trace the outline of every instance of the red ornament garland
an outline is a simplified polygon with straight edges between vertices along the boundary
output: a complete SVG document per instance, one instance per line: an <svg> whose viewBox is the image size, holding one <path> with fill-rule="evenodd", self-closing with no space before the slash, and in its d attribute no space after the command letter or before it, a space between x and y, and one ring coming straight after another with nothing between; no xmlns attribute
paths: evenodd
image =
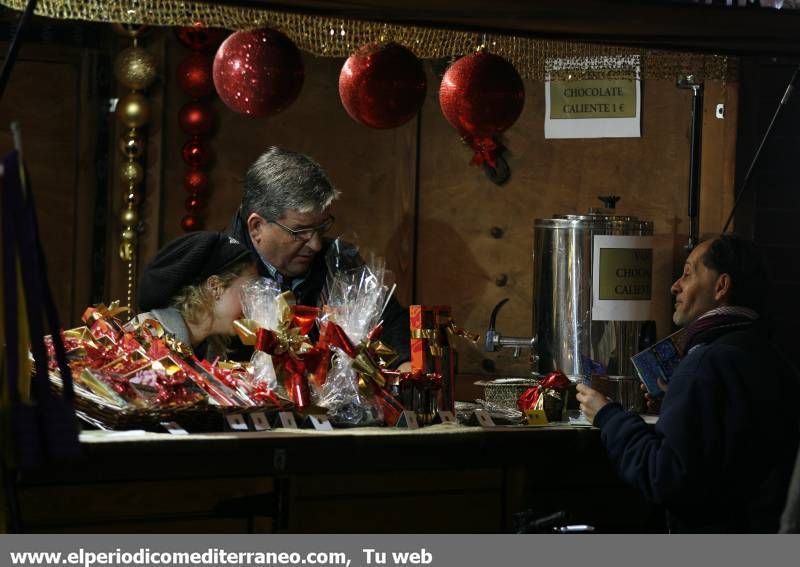
<svg viewBox="0 0 800 567"><path fill-rule="evenodd" d="M525 95L523 82L513 65L503 58L483 49L475 53L461 58L450 66L443 77L439 92L440 106L445 117L459 132L465 141L474 151L473 164L487 164L494 168L498 146L495 137L510 127L519 117L523 108Z"/></svg>
<svg viewBox="0 0 800 567"><path fill-rule="evenodd" d="M181 153L183 160L190 168L184 176L184 187L189 194L184 203L187 214L181 219L181 226L184 231L198 230L203 224L198 214L204 204L201 195L206 193L209 183L207 174L201 169L210 163L211 153L203 137L207 137L212 133L215 123L215 113L208 100L204 100L213 95L215 91L212 77L212 54L225 36L225 30L204 27L198 24L177 29L177 34L182 43L193 51L180 62L177 68L177 79L180 89L191 99L179 111L178 122L183 132L190 137L183 147Z"/></svg>
<svg viewBox="0 0 800 567"><path fill-rule="evenodd" d="M235 32L224 41L217 51L213 65L213 81L220 99L235 112L252 116L272 116L287 108L298 96L304 81L304 69L301 55L294 43L283 33L267 28Z"/></svg>
<svg viewBox="0 0 800 567"><path fill-rule="evenodd" d="M425 99L427 84L425 73L420 61L410 50L396 43L366 45L349 57L342 68L339 79L339 93L344 108L354 120L369 127L379 129L395 128L407 122L418 113Z"/></svg>

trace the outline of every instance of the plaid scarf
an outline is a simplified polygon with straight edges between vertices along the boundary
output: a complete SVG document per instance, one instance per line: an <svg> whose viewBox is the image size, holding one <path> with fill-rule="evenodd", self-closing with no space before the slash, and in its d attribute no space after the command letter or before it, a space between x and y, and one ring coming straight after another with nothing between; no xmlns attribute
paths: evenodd
<svg viewBox="0 0 800 567"><path fill-rule="evenodd" d="M708 311L689 325L686 329L686 341L685 352L688 353L693 347L713 341L729 332L739 329L749 327L759 316L757 312L749 308L736 306L723 306Z"/></svg>

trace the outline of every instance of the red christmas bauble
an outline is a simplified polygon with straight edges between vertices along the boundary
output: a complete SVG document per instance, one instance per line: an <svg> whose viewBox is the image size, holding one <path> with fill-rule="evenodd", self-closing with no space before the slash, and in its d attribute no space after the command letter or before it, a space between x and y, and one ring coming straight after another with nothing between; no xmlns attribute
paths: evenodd
<svg viewBox="0 0 800 567"><path fill-rule="evenodd" d="M187 47L195 51L203 51L209 53L215 51L229 31L219 28L215 28L205 27L199 23L194 25L177 28L176 33L181 42Z"/></svg>
<svg viewBox="0 0 800 567"><path fill-rule="evenodd" d="M177 78L179 86L183 92L192 98L196 99L208 97L214 93L214 87L212 75L212 59L209 55L201 53L190 53L179 64L177 70Z"/></svg>
<svg viewBox="0 0 800 567"><path fill-rule="evenodd" d="M193 138L184 145L182 149L182 156L185 163L190 166L198 168L208 163L210 157L210 153L206 145L199 139Z"/></svg>
<svg viewBox="0 0 800 567"><path fill-rule="evenodd" d="M304 69L300 52L291 40L280 32L267 28L236 32L227 38L217 51L213 64L213 80L218 94L225 104L236 112L253 116L270 116L279 113L291 104L299 94L304 80Z"/></svg>
<svg viewBox="0 0 800 567"><path fill-rule="evenodd" d="M198 195L194 194L186 198L185 203L185 208L188 213L193 213L200 209L201 205L201 202Z"/></svg>
<svg viewBox="0 0 800 567"><path fill-rule="evenodd" d="M208 185L208 177L204 171L197 169L192 169L185 174L184 181L184 187L188 193L195 194L205 191Z"/></svg>
<svg viewBox="0 0 800 567"><path fill-rule="evenodd" d="M341 71L339 79L339 93L344 108L353 119L367 126L378 129L394 128L405 123L418 113L425 99L427 83L425 73L421 62L411 51L396 43L382 44L370 44L363 47L347 59Z"/></svg>
<svg viewBox="0 0 800 567"><path fill-rule="evenodd" d="M178 119L181 129L187 134L193 136L198 136L208 134L214 128L214 112L207 104L197 101L193 101L184 105L179 112Z"/></svg>
<svg viewBox="0 0 800 567"><path fill-rule="evenodd" d="M509 128L518 118L523 108L525 95L523 82L513 65L503 58L485 51L480 51L474 54L463 57L450 66L443 77L439 92L440 106L445 117L462 135L477 138L486 138L494 136Z"/></svg>
<svg viewBox="0 0 800 567"><path fill-rule="evenodd" d="M189 213L184 216L181 221L181 225L184 231L188 232L200 229L200 220L193 214Z"/></svg>

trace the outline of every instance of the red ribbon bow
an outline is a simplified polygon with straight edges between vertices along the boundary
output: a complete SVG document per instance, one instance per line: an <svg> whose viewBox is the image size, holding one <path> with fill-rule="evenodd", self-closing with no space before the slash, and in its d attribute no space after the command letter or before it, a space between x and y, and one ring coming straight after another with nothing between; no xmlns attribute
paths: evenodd
<svg viewBox="0 0 800 567"><path fill-rule="evenodd" d="M470 163L472 165L481 165L486 164L492 168L496 168L496 158L498 150L498 144L492 139L493 138L469 138L464 140L475 152Z"/></svg>

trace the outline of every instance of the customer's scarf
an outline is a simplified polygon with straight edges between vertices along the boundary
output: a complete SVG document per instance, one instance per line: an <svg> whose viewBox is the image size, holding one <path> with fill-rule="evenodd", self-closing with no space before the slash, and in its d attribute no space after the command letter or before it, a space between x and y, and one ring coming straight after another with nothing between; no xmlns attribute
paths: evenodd
<svg viewBox="0 0 800 567"><path fill-rule="evenodd" d="M736 306L723 306L708 311L689 325L686 329L686 341L685 352L688 353L693 347L713 341L729 332L752 325L759 316L757 312L749 308Z"/></svg>

